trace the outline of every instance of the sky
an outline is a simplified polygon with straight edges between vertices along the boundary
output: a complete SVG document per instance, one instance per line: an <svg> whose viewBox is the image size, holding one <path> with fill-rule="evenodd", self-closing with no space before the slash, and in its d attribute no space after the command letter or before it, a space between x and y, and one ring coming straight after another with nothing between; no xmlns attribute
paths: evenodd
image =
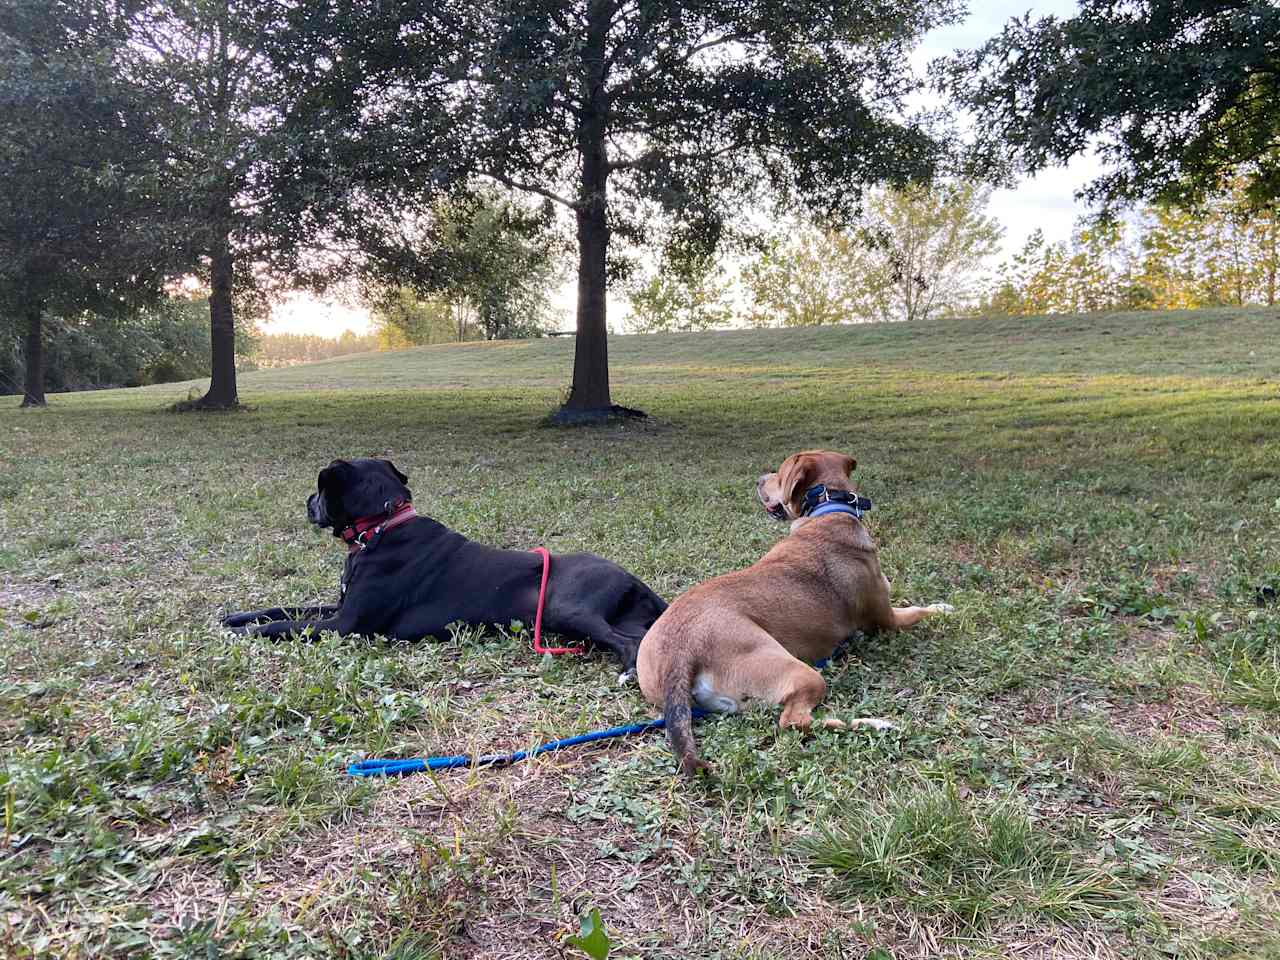
<svg viewBox="0 0 1280 960"><path fill-rule="evenodd" d="M1065 167L1044 171L1034 178L1023 177L1014 188L995 191L987 212L1005 226L1006 231L997 263L1020 250L1031 232L1039 227L1050 243L1068 239L1076 219L1088 210L1075 200L1074 194L1102 172L1102 166L1091 153L1077 157ZM1037 0L1011 4L970 0L968 16L959 24L930 31L914 55L913 66L922 72L929 62L958 50L975 48L997 33L1009 19L1031 13L1033 17L1052 15L1064 17L1076 11L1076 0Z"/></svg>
<svg viewBox="0 0 1280 960"><path fill-rule="evenodd" d="M1033 178L1023 177L1014 188L995 191L987 212L1006 227L1001 250L987 268L1020 250L1033 229L1041 229L1050 243L1068 239L1075 221L1088 209L1076 202L1074 194L1101 172L1101 166L1092 155L1082 155L1063 168L1047 170ZM1034 16L1071 14L1076 8L1075 0L1025 0L1017 5L970 0L969 14L961 23L929 32L913 57L914 67L922 72L930 61L959 49L974 48L996 33L1008 19L1029 12ZM307 294L295 294L278 304L262 328L267 333L309 333L336 338L346 329L360 334L370 331L370 318L366 310L333 300L323 300ZM570 282L555 298L556 305L565 314L564 327L571 328L576 282ZM627 307L624 301L611 295L609 305L611 325Z"/></svg>

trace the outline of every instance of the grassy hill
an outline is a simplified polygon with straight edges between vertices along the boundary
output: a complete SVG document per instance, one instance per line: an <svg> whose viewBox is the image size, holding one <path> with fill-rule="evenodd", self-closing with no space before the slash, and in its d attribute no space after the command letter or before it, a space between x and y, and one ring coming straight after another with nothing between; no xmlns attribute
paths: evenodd
<svg viewBox="0 0 1280 960"><path fill-rule="evenodd" d="M918 323L625 336L610 338L611 380L625 394L626 388L725 377L786 377L807 371L917 370L938 373L1047 374L1133 374L1151 376L1237 377L1270 376L1280 369L1280 310L1226 308L1213 310L939 320ZM574 346L572 337L541 340L467 343L361 355L286 368L243 373L240 381L242 394L302 390L380 390L471 387L559 388L570 381ZM179 385L165 383L142 391L177 396Z"/></svg>
<svg viewBox="0 0 1280 960"><path fill-rule="evenodd" d="M1280 310L1221 310L613 338L615 400L649 410L653 421L576 430L541 425L570 374L572 343L562 340L424 348L243 375L240 390L253 409L232 415L166 413L185 385L55 396L46 411L0 411L0 952L17 957L582 957L564 939L597 907L620 957L776 958L989 956L1242 958L1280 955L1280 390ZM900 733L780 733L769 709L698 725L715 780L683 783L660 736L588 747L516 766L364 784L344 775L351 758L491 752L650 716L650 708L601 655L538 662L519 624L404 647L337 638L278 644L225 636L214 625L222 612L334 595L343 551L306 525L302 501L334 455L387 455L409 475L418 508L476 539L513 548L589 549L621 562L669 598L710 576L751 563L786 533L754 504L753 479L792 452L819 445L851 452L897 602L948 600L958 612L898 635L858 636L826 672L831 690L820 714L892 717Z"/></svg>

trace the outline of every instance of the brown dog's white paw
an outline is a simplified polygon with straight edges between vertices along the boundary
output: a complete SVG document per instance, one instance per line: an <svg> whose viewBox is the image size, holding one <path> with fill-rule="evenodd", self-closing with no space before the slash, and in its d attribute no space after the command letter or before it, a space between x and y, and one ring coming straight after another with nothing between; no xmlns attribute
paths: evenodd
<svg viewBox="0 0 1280 960"><path fill-rule="evenodd" d="M864 727L869 728L877 732L882 732L890 730L898 731L902 728L896 723L887 719L879 718L856 718L848 722L848 726L853 727Z"/></svg>
<svg viewBox="0 0 1280 960"><path fill-rule="evenodd" d="M950 614L955 613L956 608L949 603L941 602L929 605L926 609L932 613L937 614Z"/></svg>
<svg viewBox="0 0 1280 960"><path fill-rule="evenodd" d="M617 677L616 683L619 687L624 686L636 680L636 672L634 668L622 671Z"/></svg>

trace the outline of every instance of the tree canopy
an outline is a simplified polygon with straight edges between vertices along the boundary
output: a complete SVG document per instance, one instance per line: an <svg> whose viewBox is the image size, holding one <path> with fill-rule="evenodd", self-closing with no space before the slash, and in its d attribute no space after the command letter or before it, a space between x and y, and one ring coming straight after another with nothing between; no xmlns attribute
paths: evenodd
<svg viewBox="0 0 1280 960"><path fill-rule="evenodd" d="M605 298L606 279L617 274L616 241L644 243L654 222L672 219L690 242L711 250L744 204L800 203L836 219L856 210L864 185L931 178L946 151L930 116L908 114L905 98L918 87L907 56L925 30L958 17L961 6L952 0L905 0L834 6L809 0L706 0L677 4L639 0L531 0L520 5L479 0L421 0L373 5L340 0L318 9L306 5L297 11L298 39L313 55L283 50L284 74L297 102L294 167L335 169L333 187L346 187L362 208L386 196L420 194L475 177L541 196L574 217L578 244L577 346L568 411L585 415L609 409Z"/></svg>
<svg viewBox="0 0 1280 960"><path fill-rule="evenodd" d="M989 155L1011 157L1031 172L1058 164L1094 146L1109 169L1086 190L1087 199L1107 206L1154 199L1190 204L1217 190L1236 171L1248 176L1250 194L1260 205L1280 199L1280 6L1272 0L1138 0L1126 4L1109 0L1082 0L1075 16L1014 19L995 38L939 67L941 78L975 113Z"/></svg>
<svg viewBox="0 0 1280 960"><path fill-rule="evenodd" d="M44 405L44 318L47 313L111 315L160 296L161 282L173 264L174 238L166 172L148 163L156 155L147 105L136 90L120 82L113 68L125 41L116 22L82 6L13 0L0 8L0 202L0 318L25 321L25 405Z"/></svg>

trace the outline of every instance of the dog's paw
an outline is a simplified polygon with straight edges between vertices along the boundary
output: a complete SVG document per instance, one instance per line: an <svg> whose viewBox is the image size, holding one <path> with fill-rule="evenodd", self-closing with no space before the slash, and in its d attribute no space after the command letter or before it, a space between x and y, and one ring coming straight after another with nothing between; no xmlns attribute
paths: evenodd
<svg viewBox="0 0 1280 960"><path fill-rule="evenodd" d="M881 732L892 730L896 731L902 729L899 725L889 720L881 718L856 718L848 722L848 726L869 728L877 732Z"/></svg>
<svg viewBox="0 0 1280 960"><path fill-rule="evenodd" d="M715 780L715 772L713 767L706 761L699 758L687 757L681 759L679 764L681 772L687 779L695 779L699 777L706 777Z"/></svg>
<svg viewBox="0 0 1280 960"><path fill-rule="evenodd" d="M230 614L224 617L219 621L221 626L227 628L232 629L245 626L256 621L257 614L252 612Z"/></svg>
<svg viewBox="0 0 1280 960"><path fill-rule="evenodd" d="M929 605L926 609L935 614L952 614L956 612L956 608L951 604L943 602L940 602Z"/></svg>
<svg viewBox="0 0 1280 960"><path fill-rule="evenodd" d="M625 686L636 679L636 672L634 667L620 672L616 681L618 686Z"/></svg>

